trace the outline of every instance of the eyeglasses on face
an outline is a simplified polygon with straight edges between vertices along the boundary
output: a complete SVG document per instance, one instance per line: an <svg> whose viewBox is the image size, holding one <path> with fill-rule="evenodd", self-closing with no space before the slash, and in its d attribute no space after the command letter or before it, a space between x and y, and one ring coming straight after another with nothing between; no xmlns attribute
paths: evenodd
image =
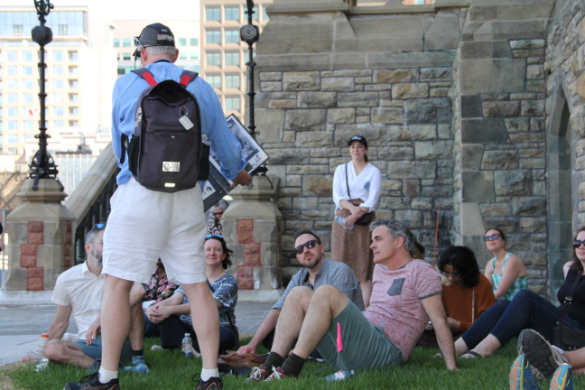
<svg viewBox="0 0 585 390"><path fill-rule="evenodd" d="M221 212L213 212L212 214L215 216L223 215L224 211L219 211Z"/></svg>
<svg viewBox="0 0 585 390"><path fill-rule="evenodd" d="M585 244L585 240L574 240L573 242L573 246L574 248L578 248L583 244Z"/></svg>
<svg viewBox="0 0 585 390"><path fill-rule="evenodd" d="M488 235L483 237L484 241L489 241L498 239L501 236L498 234L494 234L492 235Z"/></svg>
<svg viewBox="0 0 585 390"><path fill-rule="evenodd" d="M314 248L317 244L318 243L317 240L310 240L303 244L296 247L295 248L296 254L302 254L304 250L304 247L310 249Z"/></svg>

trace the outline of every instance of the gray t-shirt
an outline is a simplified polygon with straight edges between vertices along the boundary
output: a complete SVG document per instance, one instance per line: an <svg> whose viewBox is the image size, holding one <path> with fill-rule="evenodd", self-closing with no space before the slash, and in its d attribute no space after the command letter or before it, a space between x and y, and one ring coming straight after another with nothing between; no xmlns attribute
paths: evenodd
<svg viewBox="0 0 585 390"><path fill-rule="evenodd" d="M330 285L335 287L345 295L361 310L365 310L363 299L360 286L354 273L346 264L339 262L335 262L325 257L315 278L314 286L309 283L309 274L307 269L303 268L293 276L285 291L279 300L272 308L281 310L288 294L294 287L301 286L305 286L315 290L322 285Z"/></svg>

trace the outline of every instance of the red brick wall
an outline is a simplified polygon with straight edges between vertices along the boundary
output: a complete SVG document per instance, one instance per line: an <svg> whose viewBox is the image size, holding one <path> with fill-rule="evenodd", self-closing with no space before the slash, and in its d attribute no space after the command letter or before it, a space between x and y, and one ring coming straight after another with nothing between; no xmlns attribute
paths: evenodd
<svg viewBox="0 0 585 390"><path fill-rule="evenodd" d="M237 274L238 286L239 289L243 289L250 290L254 288L253 268L261 266L260 252L261 244L253 241L253 235L254 219L237 220L237 227L238 243L244 244L244 265L238 266Z"/></svg>

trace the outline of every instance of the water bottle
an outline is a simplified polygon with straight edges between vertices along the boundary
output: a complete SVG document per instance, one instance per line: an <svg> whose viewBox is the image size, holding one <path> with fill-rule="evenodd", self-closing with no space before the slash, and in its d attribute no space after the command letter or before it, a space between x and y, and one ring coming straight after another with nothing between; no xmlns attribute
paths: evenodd
<svg viewBox="0 0 585 390"><path fill-rule="evenodd" d="M345 218L344 218L340 216L336 216L336 220L338 224L339 224L345 228L344 223L345 223ZM352 230L353 228L353 224L350 228L346 228L348 230Z"/></svg>
<svg viewBox="0 0 585 390"><path fill-rule="evenodd" d="M42 333L40 339L37 343L36 362L36 367L34 371L39 372L45 369L48 364L48 360L45 355L44 352L45 347L48 341L48 333Z"/></svg>
<svg viewBox="0 0 585 390"><path fill-rule="evenodd" d="M325 378L327 382L330 382L344 380L350 378L355 375L353 370L350 371L346 370L342 370L328 376Z"/></svg>
<svg viewBox="0 0 585 390"><path fill-rule="evenodd" d="M184 355L188 358L192 357L193 355L192 339L189 333L185 333L185 335L182 341L182 351Z"/></svg>

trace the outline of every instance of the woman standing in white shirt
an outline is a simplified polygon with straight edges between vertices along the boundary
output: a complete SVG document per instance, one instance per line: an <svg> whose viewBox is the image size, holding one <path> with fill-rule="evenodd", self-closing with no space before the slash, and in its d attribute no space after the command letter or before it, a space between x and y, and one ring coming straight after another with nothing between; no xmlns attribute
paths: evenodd
<svg viewBox="0 0 585 390"><path fill-rule="evenodd" d="M352 161L338 166L334 174L333 187L333 200L336 206L335 218L332 228L331 254L332 260L346 263L354 272L361 286L365 306L368 307L372 290L372 278L374 266L372 254L370 248L370 235L368 217L371 217L371 221L375 220L374 211L380 198L381 176L379 169L369 163L367 155L368 149L367 140L361 136L353 136L348 143Z"/></svg>

